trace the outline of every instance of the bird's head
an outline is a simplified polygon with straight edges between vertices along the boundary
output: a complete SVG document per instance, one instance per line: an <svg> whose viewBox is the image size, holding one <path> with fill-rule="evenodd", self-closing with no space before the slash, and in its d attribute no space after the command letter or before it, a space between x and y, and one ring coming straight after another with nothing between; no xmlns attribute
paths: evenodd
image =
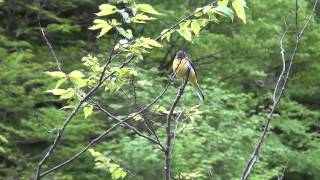
<svg viewBox="0 0 320 180"><path fill-rule="evenodd" d="M186 56L186 55L185 51L181 50L179 50L176 54L175 59L179 59L180 60L185 58Z"/></svg>

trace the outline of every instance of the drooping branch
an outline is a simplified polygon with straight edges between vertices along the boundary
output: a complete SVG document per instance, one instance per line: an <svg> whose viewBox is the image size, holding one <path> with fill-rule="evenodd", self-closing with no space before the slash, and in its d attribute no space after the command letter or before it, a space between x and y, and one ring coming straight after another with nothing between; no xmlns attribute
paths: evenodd
<svg viewBox="0 0 320 180"><path fill-rule="evenodd" d="M289 64L286 73L281 73L277 83L276 89L274 90L273 103L271 110L267 117L264 127L264 129L261 134L261 135L256 144L250 158L247 163L242 175L241 180L246 180L249 176L253 168L256 163L259 156L262 145L266 137L269 127L271 121L274 113L280 101L287 86L288 80L293 62L295 60L296 56L300 43L301 38L305 32L315 12L319 0L316 0L309 16L303 27L296 33L296 39L294 48L292 52ZM287 31L287 29L280 40L280 48L281 58L284 66L285 66L284 51L283 44L283 39ZM280 87L280 91L278 97L276 97L275 92L279 90L278 86L279 80L280 82L282 78L284 78L282 86ZM296 19L298 16L296 11L296 13ZM296 25L298 24L297 21L299 20L296 20ZM283 67L283 69L286 69L286 67ZM298 6L297 2L296 5ZM298 9L297 7L296 10Z"/></svg>

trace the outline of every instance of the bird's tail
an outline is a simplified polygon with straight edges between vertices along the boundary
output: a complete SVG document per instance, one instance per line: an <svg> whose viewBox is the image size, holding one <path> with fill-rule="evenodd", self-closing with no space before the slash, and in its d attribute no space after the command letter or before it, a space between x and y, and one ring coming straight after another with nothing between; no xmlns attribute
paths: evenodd
<svg viewBox="0 0 320 180"><path fill-rule="evenodd" d="M205 98L200 87L198 83L194 83L193 86L195 90L197 95L202 102L206 99Z"/></svg>

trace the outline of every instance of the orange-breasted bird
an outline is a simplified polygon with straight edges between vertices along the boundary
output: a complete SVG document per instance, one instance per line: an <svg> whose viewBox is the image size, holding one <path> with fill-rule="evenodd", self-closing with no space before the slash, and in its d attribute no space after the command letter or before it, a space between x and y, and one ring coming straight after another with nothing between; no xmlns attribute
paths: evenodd
<svg viewBox="0 0 320 180"><path fill-rule="evenodd" d="M197 81L197 73L193 65L191 60L187 55L185 51L181 50L179 50L176 54L176 55L173 61L173 72L176 72L178 77L183 78L185 77L188 70L189 68L189 76L188 81L191 82L191 83L195 90L197 95L202 102L203 100L204 102L205 98L199 85Z"/></svg>

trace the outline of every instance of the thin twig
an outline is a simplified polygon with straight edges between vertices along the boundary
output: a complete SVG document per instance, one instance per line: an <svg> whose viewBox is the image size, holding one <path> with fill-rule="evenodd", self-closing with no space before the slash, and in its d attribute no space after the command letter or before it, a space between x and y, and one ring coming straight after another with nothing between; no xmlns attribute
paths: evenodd
<svg viewBox="0 0 320 180"><path fill-rule="evenodd" d="M286 68L285 51L283 44L284 37L286 36L288 30L287 26L286 29L284 33L283 33L281 38L280 41L280 51L282 63L282 70L277 81L274 91L273 96L273 102L276 102L277 100L276 95L278 91L278 86L279 86L281 81L282 81ZM284 22L286 22L285 19Z"/></svg>
<svg viewBox="0 0 320 180"><path fill-rule="evenodd" d="M267 117L263 132L258 140L256 145L246 166L242 175L241 180L246 180L249 176L251 172L251 171L258 159L261 147L264 141L271 121L274 113L282 97L287 84L291 69L293 62L295 59L299 46L301 37L302 37L312 18L319 0L316 0L313 7L309 17L302 28L298 34L297 32L295 46L291 55L290 62L288 66L287 72L285 78L284 76L284 81L282 86L278 97L274 103L273 104L270 112Z"/></svg>

